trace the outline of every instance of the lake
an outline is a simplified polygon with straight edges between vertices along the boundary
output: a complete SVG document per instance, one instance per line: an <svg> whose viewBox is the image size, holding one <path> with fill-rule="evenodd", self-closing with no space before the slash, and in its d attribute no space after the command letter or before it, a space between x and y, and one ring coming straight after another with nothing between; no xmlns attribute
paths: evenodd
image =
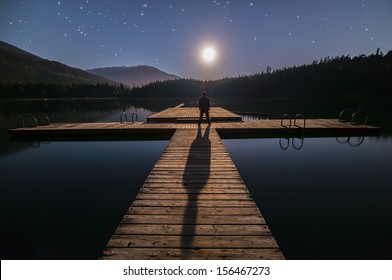
<svg viewBox="0 0 392 280"><path fill-rule="evenodd" d="M391 100L381 101L362 100L356 101L274 100L212 100L212 105L235 111L271 113L273 118L278 118L285 113L293 115L301 113L314 118L336 118L341 110L348 107L365 110L369 115L369 123L383 127L383 135L379 137L280 139L223 139L226 147L287 259L392 259L392 252L392 177L389 170L392 165ZM177 100L157 101L98 100L42 100L38 101L0 101L0 130L1 210L0 249L1 259L95 259L99 257L107 242L157 160L169 141L102 141L94 140L75 142L11 142L7 134L7 129L20 126L20 117L27 113L46 113L53 122L104 122L119 121L122 110L130 116L135 111L142 122L152 113L181 103ZM194 105L196 100L185 100L186 105ZM243 118L255 118L252 114Z"/></svg>

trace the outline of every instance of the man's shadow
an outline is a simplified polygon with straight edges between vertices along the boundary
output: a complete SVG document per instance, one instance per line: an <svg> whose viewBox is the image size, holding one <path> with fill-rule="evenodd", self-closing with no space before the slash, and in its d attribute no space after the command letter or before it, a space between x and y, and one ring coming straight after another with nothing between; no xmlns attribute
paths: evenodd
<svg viewBox="0 0 392 280"><path fill-rule="evenodd" d="M211 142L209 138L210 130L210 125L205 130L203 135L202 133L202 129L199 125L196 138L193 141L190 148L183 176L183 186L187 193L187 203L184 215L182 232L181 237L182 256L185 260L189 255L189 249L194 248L193 243L196 231L198 208L198 199L201 192L206 185L210 175L211 155Z"/></svg>

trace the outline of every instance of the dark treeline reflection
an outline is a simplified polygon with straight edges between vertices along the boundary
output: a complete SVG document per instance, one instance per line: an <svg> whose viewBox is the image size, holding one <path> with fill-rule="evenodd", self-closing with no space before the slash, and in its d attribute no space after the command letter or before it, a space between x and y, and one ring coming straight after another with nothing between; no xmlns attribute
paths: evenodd
<svg viewBox="0 0 392 280"><path fill-rule="evenodd" d="M198 95L196 98L139 99L82 99L14 100L0 101L0 126L4 129L12 128L20 125L20 118L25 114L46 114L52 122L83 122L106 121L119 121L121 112L125 111L130 114L136 111L139 115L139 121L145 121L148 115L182 103L186 106L197 106ZM383 135L392 133L392 116L389 111L392 106L392 99L387 97L371 98L354 98L298 99L277 98L273 99L253 98L218 98L211 96L211 105L221 107L247 116L246 112L267 114L270 119L280 119L285 113L293 117L297 114L302 114L307 118L338 118L340 111L350 107L353 111L362 110L367 114L369 124L383 127Z"/></svg>
<svg viewBox="0 0 392 280"><path fill-rule="evenodd" d="M124 111L131 110L136 111L139 109L152 111L152 112L163 109L171 105L160 102L130 102L129 100L119 99L82 99L74 100L70 99L64 100L55 99L51 100L41 100L9 100L0 102L0 114L1 118L8 120L12 118L19 118L25 114L35 114L42 113L48 115L53 122L58 121L64 122L79 121L93 121L98 120L104 116L113 114Z"/></svg>
<svg viewBox="0 0 392 280"><path fill-rule="evenodd" d="M148 111L152 113L176 106L182 103L186 106L192 107L196 107L198 98L168 98L163 100L161 99L55 99L23 100L14 100L0 101L0 121L8 122L15 118L19 120L24 114L45 114L50 117L52 122L90 121L97 121L107 116L119 113L125 111ZM280 119L283 114L289 114L293 117L299 113L304 115L308 118L338 118L339 114L343 109L351 108L355 111L362 110L369 114L369 122L374 125L378 125L387 117L392 101L388 98L368 98L346 99L284 99L228 98L217 98L211 97L211 105L223 108L246 115L246 112L263 114L267 114L269 118Z"/></svg>

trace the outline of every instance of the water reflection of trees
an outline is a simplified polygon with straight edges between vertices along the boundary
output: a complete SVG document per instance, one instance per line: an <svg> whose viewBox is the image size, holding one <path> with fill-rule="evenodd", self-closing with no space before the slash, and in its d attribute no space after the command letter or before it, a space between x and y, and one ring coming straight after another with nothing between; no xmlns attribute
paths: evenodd
<svg viewBox="0 0 392 280"><path fill-rule="evenodd" d="M133 112L137 110L155 112L164 109L167 105L163 102L151 101L153 102L135 102L130 100L114 99L85 99L81 100L42 100L6 101L0 102L0 117L5 122L10 121L15 118L19 120L22 115L29 114L44 114L50 117L52 122L90 121L93 121L102 118L103 115L110 115L125 111L129 111ZM175 103L171 101L170 106Z"/></svg>

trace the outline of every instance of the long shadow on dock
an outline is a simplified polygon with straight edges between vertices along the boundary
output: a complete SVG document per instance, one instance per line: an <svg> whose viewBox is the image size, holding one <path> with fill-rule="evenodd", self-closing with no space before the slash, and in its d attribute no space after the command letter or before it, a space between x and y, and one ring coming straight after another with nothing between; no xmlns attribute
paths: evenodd
<svg viewBox="0 0 392 280"><path fill-rule="evenodd" d="M196 232L198 209L198 197L200 193L206 185L210 175L211 157L211 142L209 138L210 126L205 129L204 134L202 134L202 129L199 125L196 137L193 141L190 147L183 176L183 185L187 193L187 204L184 213L184 217L183 226L181 234L181 239L182 257L187 260L189 253L189 249L194 248L192 245Z"/></svg>

